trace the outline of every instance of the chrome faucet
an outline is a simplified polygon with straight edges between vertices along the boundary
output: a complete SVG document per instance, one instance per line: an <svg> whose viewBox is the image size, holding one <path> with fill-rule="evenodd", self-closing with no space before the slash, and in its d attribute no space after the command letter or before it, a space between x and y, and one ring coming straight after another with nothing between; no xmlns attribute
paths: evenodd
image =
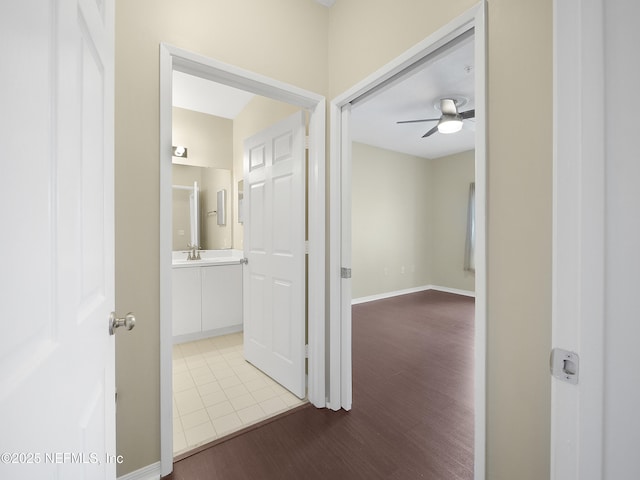
<svg viewBox="0 0 640 480"><path fill-rule="evenodd" d="M201 260L200 251L199 249L200 247L196 245L189 244L187 245L189 249L187 260Z"/></svg>

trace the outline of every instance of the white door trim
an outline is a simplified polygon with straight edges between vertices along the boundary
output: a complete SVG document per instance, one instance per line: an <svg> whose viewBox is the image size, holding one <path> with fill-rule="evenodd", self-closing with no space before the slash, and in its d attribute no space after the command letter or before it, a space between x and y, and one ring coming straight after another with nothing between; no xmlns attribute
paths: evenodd
<svg viewBox="0 0 640 480"><path fill-rule="evenodd" d="M160 273L160 351L161 469L163 477L172 471L173 454L172 443L172 393L171 270L171 166L172 112L172 72L177 70L307 109L310 113L309 136L308 232L309 240L308 271L308 337L309 343L308 400L318 408L326 407L325 388L325 207L325 101L324 97L294 86L163 43L160 46Z"/></svg>
<svg viewBox="0 0 640 480"><path fill-rule="evenodd" d="M603 18L604 0L590 0L571 2L554 0L554 117L553 172L554 184L553 207L553 267L552 346L576 352L580 358L579 384L573 385L552 378L551 401L551 479L574 480L601 479L603 474L604 367L605 179L604 31Z"/></svg>
<svg viewBox="0 0 640 480"><path fill-rule="evenodd" d="M350 171L350 149L345 147L343 135L348 135L348 125L342 125L349 117L342 112L355 100L379 87L393 82L396 76L415 67L428 55L455 38L473 28L475 32L476 118L476 152L475 156L476 172L476 263L475 354L475 444L474 479L481 480L485 478L486 382L486 126L486 79L486 0L473 7L371 75L331 101L330 106L330 143L331 147L330 192L330 254L329 273L330 277L329 346L331 354L329 408L351 408L351 343L346 341L350 338L351 322L349 311L352 299L344 299L343 283L351 280L341 280L341 267L351 267L342 264L343 252L352 246L344 241L349 238L349 234L343 235L342 192L343 174L346 163L346 172ZM341 352L340 361L334 359L334 352Z"/></svg>

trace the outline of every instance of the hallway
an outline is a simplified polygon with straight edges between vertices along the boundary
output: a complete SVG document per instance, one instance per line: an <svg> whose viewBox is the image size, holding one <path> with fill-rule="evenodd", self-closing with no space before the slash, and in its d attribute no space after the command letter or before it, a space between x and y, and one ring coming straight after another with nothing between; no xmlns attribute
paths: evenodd
<svg viewBox="0 0 640 480"><path fill-rule="evenodd" d="M353 345L354 403L351 412L320 410L308 405L248 432L227 440L175 463L171 480L221 479L228 480L256 478L267 479L334 479L355 480L390 479L469 480L473 478L473 380L474 298L434 291L426 291L353 306Z"/></svg>

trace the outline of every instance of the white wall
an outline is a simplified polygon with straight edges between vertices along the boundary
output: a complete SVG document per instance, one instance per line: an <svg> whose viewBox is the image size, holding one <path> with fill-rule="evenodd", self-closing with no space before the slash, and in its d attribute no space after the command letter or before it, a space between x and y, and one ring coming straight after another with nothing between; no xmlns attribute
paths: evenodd
<svg viewBox="0 0 640 480"><path fill-rule="evenodd" d="M640 479L640 456L637 449L640 444L640 350L637 345L640 338L640 318L637 298L640 290L640 164L637 145L638 129L637 113L640 109L640 58L636 50L640 42L640 31L637 27L637 20L640 16L640 3L622 0L605 0L604 4L605 14L605 30L606 136L606 239L605 344L604 479Z"/></svg>

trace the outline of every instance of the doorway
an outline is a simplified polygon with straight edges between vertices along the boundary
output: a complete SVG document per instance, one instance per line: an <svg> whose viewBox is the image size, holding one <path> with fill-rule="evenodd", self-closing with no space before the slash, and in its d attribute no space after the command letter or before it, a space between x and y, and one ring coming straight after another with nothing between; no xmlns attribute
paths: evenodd
<svg viewBox="0 0 640 480"><path fill-rule="evenodd" d="M308 329L309 353L307 399L318 408L325 407L324 334L324 125L324 98L310 92L179 49L162 43L161 47L160 100L161 126L160 170L161 212L160 245L161 263L160 279L161 299L160 337L161 361L161 471L164 476L171 472L173 459L172 390L172 371L171 276L171 194L172 118L172 72L177 71L240 89L306 110L309 115L309 147L308 158L309 166L308 193L308 280L309 286L306 300L309 306Z"/></svg>
<svg viewBox="0 0 640 480"><path fill-rule="evenodd" d="M172 167L172 251L173 405L173 451L177 458L203 445L249 427L301 404L306 396L304 377L304 322L296 321L305 318L304 310L285 316L293 321L289 324L278 323L273 330L263 325L271 308L259 308L259 315L252 314L250 299L259 300L260 292L250 293L255 285L245 280L253 278L262 252L253 232L257 226L267 225L276 213L286 218L286 226L271 230L286 236L286 245L297 245L299 251L285 257L297 260L298 270L286 285L298 285L298 295L286 295L304 306L304 181L304 137L306 118L299 108L174 71L173 98ZM272 197L268 193L256 203L251 201L253 191L257 190L246 171L246 139L265 123L270 131L283 122L271 123L283 116L289 117L290 110L297 112L293 116L297 142L295 153L278 148L276 164L281 170L288 158L289 169L296 168L290 175L278 174L275 182L260 184L284 197L294 195L287 186L297 179L296 200L274 208L263 205ZM284 362L265 362L265 355L254 358L256 339L264 346L277 345L277 355L266 353L266 360L280 359L286 350L293 354ZM254 166L253 173L274 169L269 160L268 165ZM288 205L298 206L297 227L289 210ZM287 381L292 367L299 373L293 385ZM273 331L273 338L256 338L256 332ZM261 130L259 145L268 145ZM282 349L285 338L289 340L288 349ZM237 216L238 205L242 206L243 215ZM256 207L266 210L267 215L255 211ZM283 257L282 240L277 254ZM285 288L279 274L279 289ZM285 148L290 143L280 140ZM279 304L277 310L288 306Z"/></svg>
<svg viewBox="0 0 640 480"><path fill-rule="evenodd" d="M330 376L330 405L332 409L351 408L352 399L351 384L351 337L352 265L351 198L352 159L351 138L353 126L351 121L353 104L369 96L378 94L389 88L420 67L452 41L471 34L474 38L475 78L475 189L475 289L476 293L474 343L474 412L474 479L479 480L484 479L485 462L485 390L486 326L486 248L485 243L486 221L485 205L486 197L485 78L485 51L484 4L480 4L454 20L377 72L331 102L331 142L332 150L330 232L331 251L330 274L335 281L331 283L330 300L331 337Z"/></svg>

